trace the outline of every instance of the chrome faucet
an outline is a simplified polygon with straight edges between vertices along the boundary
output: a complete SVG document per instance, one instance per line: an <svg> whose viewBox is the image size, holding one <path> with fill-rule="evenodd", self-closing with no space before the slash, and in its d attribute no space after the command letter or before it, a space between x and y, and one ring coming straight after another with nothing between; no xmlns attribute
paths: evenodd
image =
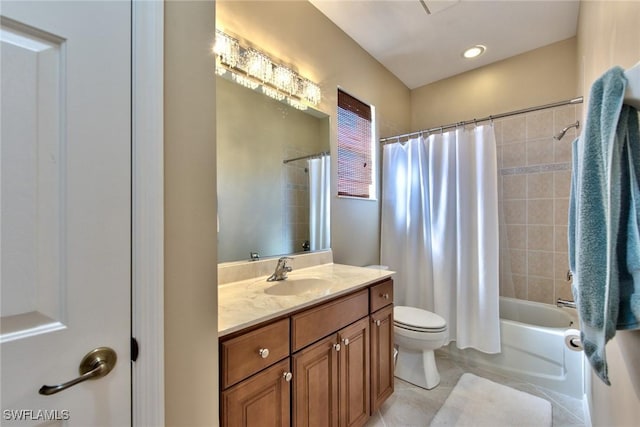
<svg viewBox="0 0 640 427"><path fill-rule="evenodd" d="M559 307L564 307L576 309L576 303L573 301L566 300L558 297L556 305Z"/></svg>
<svg viewBox="0 0 640 427"><path fill-rule="evenodd" d="M286 264L289 261L294 259L290 257L282 257L278 259L277 265L275 271L267 280L268 282L275 281L279 281L287 279L287 273L292 271L292 267Z"/></svg>

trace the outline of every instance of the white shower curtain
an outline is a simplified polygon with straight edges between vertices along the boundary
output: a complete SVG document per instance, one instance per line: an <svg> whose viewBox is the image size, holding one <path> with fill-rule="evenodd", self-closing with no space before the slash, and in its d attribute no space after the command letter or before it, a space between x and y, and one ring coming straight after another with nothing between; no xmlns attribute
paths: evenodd
<svg viewBox="0 0 640 427"><path fill-rule="evenodd" d="M422 308L436 313L447 321L449 341L455 341L458 348L471 347L487 353L500 353L498 253L498 213L496 147L493 126L485 125L468 130L461 128L446 133L411 139L405 144L385 144L383 158L382 224L381 239L381 262L398 272L395 278L395 301L397 305L407 305Z"/></svg>
<svg viewBox="0 0 640 427"><path fill-rule="evenodd" d="M310 234L310 250L326 249L330 247L330 156L324 154L322 157L308 160L309 184L310 204L309 202L310 216L309 220Z"/></svg>

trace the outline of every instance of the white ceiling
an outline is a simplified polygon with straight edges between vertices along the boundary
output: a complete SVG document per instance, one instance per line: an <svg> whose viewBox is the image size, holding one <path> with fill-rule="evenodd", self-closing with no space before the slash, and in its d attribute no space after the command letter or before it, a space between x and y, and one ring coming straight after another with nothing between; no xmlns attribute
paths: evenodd
<svg viewBox="0 0 640 427"><path fill-rule="evenodd" d="M572 37L576 35L579 6L579 0L530 0L526 1L506 0L497 1L469 0L424 1L431 14L427 14L421 0L310 0L310 2L411 89L513 56L543 46ZM471 60L462 58L462 50L480 43L488 48L483 56Z"/></svg>

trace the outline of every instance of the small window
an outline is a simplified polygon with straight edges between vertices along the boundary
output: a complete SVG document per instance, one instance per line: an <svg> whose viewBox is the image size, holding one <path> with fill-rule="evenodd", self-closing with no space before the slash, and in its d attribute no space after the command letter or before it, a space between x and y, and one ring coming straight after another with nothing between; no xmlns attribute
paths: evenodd
<svg viewBox="0 0 640 427"><path fill-rule="evenodd" d="M351 197L366 199L375 199L375 193L374 164L372 118L372 106L365 103L338 89L338 102L337 125L338 130L337 143L337 176L338 196Z"/></svg>

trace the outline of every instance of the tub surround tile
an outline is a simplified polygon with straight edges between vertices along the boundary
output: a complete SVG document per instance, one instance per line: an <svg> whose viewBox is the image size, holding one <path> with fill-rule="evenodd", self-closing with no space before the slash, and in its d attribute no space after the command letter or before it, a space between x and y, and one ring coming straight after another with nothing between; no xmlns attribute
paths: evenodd
<svg viewBox="0 0 640 427"><path fill-rule="evenodd" d="M496 141L496 145L499 146L503 145L503 126L502 121L495 121L493 124Z"/></svg>
<svg viewBox="0 0 640 427"><path fill-rule="evenodd" d="M567 255L567 224L572 162L571 142L579 132L571 128L560 142L552 138L565 127L582 118L583 105L568 105L498 120L501 125L500 134L503 153L503 162L498 171L500 212L501 274L500 291L501 295L552 302L560 296L571 296L570 285L564 282L568 268ZM521 143L525 148L525 163L521 158ZM543 283L535 279L547 279ZM541 285L545 289L535 289Z"/></svg>
<svg viewBox="0 0 640 427"><path fill-rule="evenodd" d="M554 172L554 196L560 198L570 198L571 176L571 167L567 171L560 171Z"/></svg>
<svg viewBox="0 0 640 427"><path fill-rule="evenodd" d="M524 250L516 250L514 249L509 252L511 271L512 274L525 275L527 272L527 252Z"/></svg>
<svg viewBox="0 0 640 427"><path fill-rule="evenodd" d="M503 203L503 208L504 216L506 224L513 225L524 225L526 220L526 200L505 200Z"/></svg>
<svg viewBox="0 0 640 427"><path fill-rule="evenodd" d="M527 251L527 272L528 276L533 276L549 278L554 278L554 252L531 251Z"/></svg>
<svg viewBox="0 0 640 427"><path fill-rule="evenodd" d="M527 277L519 275L513 275L512 280L514 289L515 297L519 299L527 299Z"/></svg>
<svg viewBox="0 0 640 427"><path fill-rule="evenodd" d="M545 225L529 225L527 228L527 249L531 250L546 251L554 251L554 227Z"/></svg>
<svg viewBox="0 0 640 427"><path fill-rule="evenodd" d="M502 147L498 146L496 150L496 154L497 168L500 169L502 168L503 162L503 154Z"/></svg>
<svg viewBox="0 0 640 427"><path fill-rule="evenodd" d="M569 199L560 198L556 198L554 201L554 225L561 225L566 226L568 223L568 219Z"/></svg>
<svg viewBox="0 0 640 427"><path fill-rule="evenodd" d="M526 145L526 165L534 165L554 163L554 142L556 141L551 138L544 138L546 139L531 140L527 140Z"/></svg>
<svg viewBox="0 0 640 427"><path fill-rule="evenodd" d="M523 175L502 175L503 183L503 200L518 199L526 199L526 177Z"/></svg>
<svg viewBox="0 0 640 427"><path fill-rule="evenodd" d="M507 225L507 231L508 247L511 249L526 249L526 231L527 227L522 225Z"/></svg>
<svg viewBox="0 0 640 427"><path fill-rule="evenodd" d="M559 163L568 163L572 161L572 146L571 142L575 139L575 136L570 136L568 131L564 138L560 141L556 141L553 147L554 155L554 162Z"/></svg>
<svg viewBox="0 0 640 427"><path fill-rule="evenodd" d="M520 115L500 120L502 127L502 139L504 144L516 141L524 141L526 138L526 116Z"/></svg>
<svg viewBox="0 0 640 427"><path fill-rule="evenodd" d="M539 173L537 174L531 174L527 176L527 197L531 199L538 198L553 198L553 173Z"/></svg>
<svg viewBox="0 0 640 427"><path fill-rule="evenodd" d="M522 166L526 165L526 148L524 142L518 142L516 143L506 144L502 146L502 168L508 168Z"/></svg>
<svg viewBox="0 0 640 427"><path fill-rule="evenodd" d="M554 252L554 278L557 280L566 280L567 272L569 269L568 253L564 252Z"/></svg>
<svg viewBox="0 0 640 427"><path fill-rule="evenodd" d="M536 225L552 225L554 218L553 212L554 212L554 199L534 199L527 201L527 224Z"/></svg>
<svg viewBox="0 0 640 427"><path fill-rule="evenodd" d="M572 301L574 300L571 288L571 282L567 282L566 280L560 280L556 279L554 282L554 286L555 294L554 301L557 301L558 298L561 298L565 300Z"/></svg>
<svg viewBox="0 0 640 427"><path fill-rule="evenodd" d="M565 171L571 169L570 163L553 163L549 164L546 164L523 166L507 168L501 168L498 173L502 176L515 175L524 175L544 173L551 173L557 171Z"/></svg>
<svg viewBox="0 0 640 427"><path fill-rule="evenodd" d="M526 137L528 140L533 139L553 137L553 124L554 114L553 110L544 110L537 112L533 112L526 115Z"/></svg>
<svg viewBox="0 0 640 427"><path fill-rule="evenodd" d="M568 252L568 227L564 226L557 225L555 228L555 241L554 245L555 251L560 252Z"/></svg>
<svg viewBox="0 0 640 427"><path fill-rule="evenodd" d="M576 120L576 105L574 104L555 108L553 112L554 114L554 127L553 131L555 135L568 125L573 124Z"/></svg>
<svg viewBox="0 0 640 427"><path fill-rule="evenodd" d="M507 282L511 283L511 277L504 277L500 276L500 281L501 279L499 293L500 291L500 296L503 296L512 298L516 298L515 291L512 285L511 287Z"/></svg>
<svg viewBox="0 0 640 427"><path fill-rule="evenodd" d="M528 300L533 301L549 304L554 304L554 281L552 278L528 277Z"/></svg>

